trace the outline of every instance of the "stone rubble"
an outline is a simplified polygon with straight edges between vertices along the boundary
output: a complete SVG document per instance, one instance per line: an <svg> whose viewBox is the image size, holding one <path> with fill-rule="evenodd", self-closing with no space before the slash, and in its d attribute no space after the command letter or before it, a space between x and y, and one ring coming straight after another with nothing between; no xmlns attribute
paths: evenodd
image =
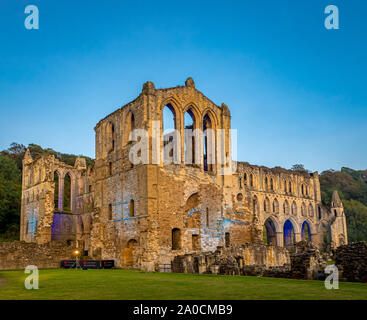
<svg viewBox="0 0 367 320"><path fill-rule="evenodd" d="M348 281L355 282L367 282L367 242L363 241L361 242L351 243L351 244L338 247L335 251L335 263L339 270L340 278Z"/></svg>

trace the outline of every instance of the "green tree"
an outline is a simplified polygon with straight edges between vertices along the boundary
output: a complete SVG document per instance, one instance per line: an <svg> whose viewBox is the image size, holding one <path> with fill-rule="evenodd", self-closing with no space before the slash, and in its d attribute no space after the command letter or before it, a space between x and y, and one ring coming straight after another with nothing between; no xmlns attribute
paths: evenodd
<svg viewBox="0 0 367 320"><path fill-rule="evenodd" d="M360 241L367 240L367 206L360 202L352 199L352 200L344 200L344 206L346 214L348 234L349 239L352 241Z"/></svg>
<svg viewBox="0 0 367 320"><path fill-rule="evenodd" d="M348 236L348 240L352 242L364 240L367 240L367 170L355 170L343 167L340 171L328 170L321 173L320 177L320 181L322 200L325 205L329 206L330 204L333 191L337 190L343 203L347 222Z"/></svg>
<svg viewBox="0 0 367 320"><path fill-rule="evenodd" d="M291 170L299 172L303 172L307 173L310 171L306 169L305 168L303 164L294 164L291 169Z"/></svg>
<svg viewBox="0 0 367 320"><path fill-rule="evenodd" d="M26 147L24 145L13 142L7 150L3 150L0 154L5 155L12 159L16 164L19 170L22 170L22 161L24 157L26 151Z"/></svg>
<svg viewBox="0 0 367 320"><path fill-rule="evenodd" d="M21 201L21 173L14 160L0 153L0 238L10 238L14 239L18 237Z"/></svg>

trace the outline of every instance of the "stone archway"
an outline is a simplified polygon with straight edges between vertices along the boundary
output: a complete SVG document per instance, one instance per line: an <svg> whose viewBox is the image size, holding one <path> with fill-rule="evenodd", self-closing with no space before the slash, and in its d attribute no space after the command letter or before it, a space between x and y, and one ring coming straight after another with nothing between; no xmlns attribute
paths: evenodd
<svg viewBox="0 0 367 320"><path fill-rule="evenodd" d="M206 112L203 118L202 122L203 140L202 145L203 143L203 163L204 171L208 171L210 172L214 171L214 166L216 163L216 143L214 131L215 125L210 112Z"/></svg>
<svg viewBox="0 0 367 320"><path fill-rule="evenodd" d="M284 224L283 230L284 242L284 247L288 246L292 246L295 242L295 232L294 227L291 221L290 220L286 220Z"/></svg>
<svg viewBox="0 0 367 320"><path fill-rule="evenodd" d="M309 223L306 221L304 221L302 225L301 234L301 238L306 241L311 242L311 229Z"/></svg>
<svg viewBox="0 0 367 320"><path fill-rule="evenodd" d="M276 227L273 220L269 218L265 221L264 226L264 235L263 239L265 244L273 245L275 246L277 245L276 228Z"/></svg>
<svg viewBox="0 0 367 320"><path fill-rule="evenodd" d="M185 213L184 222L185 230L189 230L190 234L191 234L192 250L199 250L201 247L201 212L199 208L201 200L199 194L200 193L194 193L187 199L185 207Z"/></svg>
<svg viewBox="0 0 367 320"><path fill-rule="evenodd" d="M138 243L137 242L135 239L130 239L127 243L126 247L123 250L122 255L123 265L128 268L132 268L134 265L136 261L136 248Z"/></svg>
<svg viewBox="0 0 367 320"><path fill-rule="evenodd" d="M181 248L181 230L177 228L173 228L171 232L172 244L172 250L180 250Z"/></svg>

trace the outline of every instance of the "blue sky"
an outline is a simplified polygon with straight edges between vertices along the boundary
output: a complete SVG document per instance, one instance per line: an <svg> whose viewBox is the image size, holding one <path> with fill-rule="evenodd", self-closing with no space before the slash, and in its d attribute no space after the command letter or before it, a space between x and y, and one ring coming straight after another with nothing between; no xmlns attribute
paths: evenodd
<svg viewBox="0 0 367 320"><path fill-rule="evenodd" d="M301 163L311 170L339 169L343 166L359 169L367 169L366 131L367 127L367 64L366 60L367 2L362 0L334 1L315 0L293 1L148 1L0 0L0 149L6 148L13 141L25 144L34 143L63 152L94 156L94 126L100 119L136 97L145 81L151 80L160 88L182 85L187 77L193 77L197 88L219 105L224 101L232 112L232 127L238 129L238 159L259 165L291 167L294 163ZM40 17L40 30L26 30L24 26L24 7L29 4L38 5ZM329 3L339 7L340 30L327 30L324 26L324 9Z"/></svg>

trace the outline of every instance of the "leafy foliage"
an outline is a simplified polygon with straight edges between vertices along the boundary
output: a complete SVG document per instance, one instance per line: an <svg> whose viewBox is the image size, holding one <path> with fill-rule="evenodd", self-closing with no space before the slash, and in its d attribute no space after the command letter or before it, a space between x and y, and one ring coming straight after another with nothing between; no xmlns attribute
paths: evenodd
<svg viewBox="0 0 367 320"><path fill-rule="evenodd" d="M309 170L306 170L303 164L296 164L292 166L291 170L299 172L307 172L308 174Z"/></svg>
<svg viewBox="0 0 367 320"><path fill-rule="evenodd" d="M63 162L69 165L74 166L77 155L61 153L54 150L50 148L44 149L40 146L35 144L29 144L28 147L30 150L33 160L37 159L43 155L54 155L58 159ZM22 161L24 157L27 148L24 145L16 143L12 143L7 150L3 150L0 154L6 155L15 161L19 169L22 170ZM94 160L88 157L80 155L78 156L83 157L86 159L87 166L94 164Z"/></svg>
<svg viewBox="0 0 367 320"><path fill-rule="evenodd" d="M356 242L357 241L362 241L367 239L367 206L358 201L352 199L352 200L343 200L347 220L348 236L350 241Z"/></svg>
<svg viewBox="0 0 367 320"><path fill-rule="evenodd" d="M19 228L21 193L21 173L16 164L11 158L0 154L0 238L11 239L16 239Z"/></svg>
<svg viewBox="0 0 367 320"><path fill-rule="evenodd" d="M334 190L337 190L343 203L346 216L349 241L356 241L367 240L367 170L355 170L343 167L340 171L328 170L323 172L320 176L320 181L322 198L325 205L330 205L332 194Z"/></svg>
<svg viewBox="0 0 367 320"><path fill-rule="evenodd" d="M354 170L343 166L339 172L331 169L321 173L320 178L321 195L324 206L330 206L333 191L337 190L343 203L347 222L348 240L351 242L361 241L363 240L367 241L367 170ZM301 164L296 164L292 166L292 170L302 173L303 172L311 172L303 167L305 166Z"/></svg>

